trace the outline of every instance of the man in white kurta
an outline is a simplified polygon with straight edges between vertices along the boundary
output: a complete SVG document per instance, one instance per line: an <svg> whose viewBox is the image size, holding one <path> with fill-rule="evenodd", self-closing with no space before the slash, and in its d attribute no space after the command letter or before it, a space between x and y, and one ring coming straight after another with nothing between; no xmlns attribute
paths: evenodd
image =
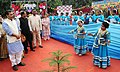
<svg viewBox="0 0 120 72"><path fill-rule="evenodd" d="M29 19L33 33L33 40L34 48L36 48L36 39L38 39L38 44L40 48L44 48L43 47L41 43L40 30L41 32L42 28L41 19L39 15L37 15L37 11L35 10L32 11L33 15L30 16Z"/></svg>
<svg viewBox="0 0 120 72"><path fill-rule="evenodd" d="M21 62L23 51L23 46L20 39L20 34L21 36L20 32L20 28L16 21L13 19L13 12L11 11L7 11L6 13L7 19L5 19L2 25L2 26L4 30L7 34L7 43L9 55L10 61L11 61L13 70L17 71L18 69L17 65L18 66L24 66L25 64Z"/></svg>

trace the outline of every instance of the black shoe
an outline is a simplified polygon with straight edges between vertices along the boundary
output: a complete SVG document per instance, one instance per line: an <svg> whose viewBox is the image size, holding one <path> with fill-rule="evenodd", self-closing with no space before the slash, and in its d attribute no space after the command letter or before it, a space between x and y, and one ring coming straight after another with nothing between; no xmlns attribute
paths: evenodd
<svg viewBox="0 0 120 72"><path fill-rule="evenodd" d="M22 56L22 59L26 58L24 57L26 56Z"/></svg>
<svg viewBox="0 0 120 72"><path fill-rule="evenodd" d="M18 65L19 66L25 66L25 63L20 62Z"/></svg>
<svg viewBox="0 0 120 72"><path fill-rule="evenodd" d="M15 71L19 70L18 69L17 65L15 65L11 68Z"/></svg>
<svg viewBox="0 0 120 72"><path fill-rule="evenodd" d="M1 59L0 57L0 61L3 61L2 57Z"/></svg>
<svg viewBox="0 0 120 72"><path fill-rule="evenodd" d="M41 45L38 46L41 48L43 48L43 46Z"/></svg>
<svg viewBox="0 0 120 72"><path fill-rule="evenodd" d="M25 51L25 54L28 54L28 51Z"/></svg>
<svg viewBox="0 0 120 72"><path fill-rule="evenodd" d="M35 50L33 48L31 51L35 52Z"/></svg>

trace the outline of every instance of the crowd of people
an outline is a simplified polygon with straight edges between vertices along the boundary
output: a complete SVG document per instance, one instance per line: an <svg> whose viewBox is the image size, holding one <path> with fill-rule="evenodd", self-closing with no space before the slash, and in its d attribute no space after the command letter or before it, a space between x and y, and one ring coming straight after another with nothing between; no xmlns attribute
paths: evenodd
<svg viewBox="0 0 120 72"><path fill-rule="evenodd" d="M38 47L43 48L42 44L41 39L44 39L45 41L50 39L50 24L65 25L78 25L78 27L77 28L70 31L69 33L77 32L76 33L75 38L74 49L77 55L81 56L85 54L86 54L87 50L86 39L85 41L86 35L86 31L84 28L83 24L92 24L100 22L102 22L102 24L98 31L94 34L88 33L89 36L91 36L95 37L95 40L94 40L92 52L94 57L93 59L94 65L96 65L102 68L108 68L106 67L110 66L110 59L107 47L108 44L109 46L110 40L110 34L107 30L108 27L109 29L109 23L113 23L118 24L120 23L120 17L116 14L116 10L111 11L111 15L106 18L104 16L102 10L98 10L98 11L93 10L89 13L84 13L81 11L78 13L74 12L74 15L73 13L69 16L68 12L64 15L62 12L60 16L57 14L58 13L50 15L46 14L41 18L39 14L38 16L36 9L32 10L32 14L31 15L29 14L25 11L21 11L20 16L15 16L14 12L10 10L6 11L6 18L2 19L2 16L0 16L0 59L2 60L9 57L12 65L13 70L17 71L18 70L18 66L25 66L25 62L24 64L21 60L25 54L23 53L28 54L28 47L30 47L30 50L34 52L35 52L35 48ZM37 41L38 39L38 43ZM39 44L36 44L37 43Z"/></svg>
<svg viewBox="0 0 120 72"><path fill-rule="evenodd" d="M116 24L120 24L120 17L117 13L117 11L118 10L114 9L111 11L107 13L110 13L109 17L108 15L107 18L105 17L103 11L101 10L93 10L90 12L83 13L82 11L81 11L77 13L76 11L74 12L69 16L69 15L68 13L64 14L66 13L62 13L59 15L56 13L51 14L50 16L50 20L53 24L64 25L77 25L77 22L80 20L84 21L84 24L92 24L102 22L106 21L105 20L111 23Z"/></svg>

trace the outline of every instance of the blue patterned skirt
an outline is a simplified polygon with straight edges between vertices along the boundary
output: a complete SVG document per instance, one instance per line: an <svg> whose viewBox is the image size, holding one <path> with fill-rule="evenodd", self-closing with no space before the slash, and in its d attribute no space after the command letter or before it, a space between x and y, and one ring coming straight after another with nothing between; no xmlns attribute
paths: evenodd
<svg viewBox="0 0 120 72"><path fill-rule="evenodd" d="M108 51L107 45L93 45L93 47L92 52L94 56L93 61L94 65L98 66L102 68L108 68L106 67L110 66L110 57Z"/></svg>
<svg viewBox="0 0 120 72"><path fill-rule="evenodd" d="M87 46L85 38L78 38L76 39L75 40L74 45L74 49L77 55L78 54L86 54Z"/></svg>

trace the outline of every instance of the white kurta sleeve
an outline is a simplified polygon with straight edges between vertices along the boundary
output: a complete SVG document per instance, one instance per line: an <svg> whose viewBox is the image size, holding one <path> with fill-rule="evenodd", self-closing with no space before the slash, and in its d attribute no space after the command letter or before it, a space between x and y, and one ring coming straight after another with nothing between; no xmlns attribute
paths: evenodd
<svg viewBox="0 0 120 72"><path fill-rule="evenodd" d="M42 30L42 21L40 15L39 18L40 16L39 21L40 30Z"/></svg>
<svg viewBox="0 0 120 72"><path fill-rule="evenodd" d="M30 31L32 31L32 26L31 28L30 20L28 18L28 23Z"/></svg>

